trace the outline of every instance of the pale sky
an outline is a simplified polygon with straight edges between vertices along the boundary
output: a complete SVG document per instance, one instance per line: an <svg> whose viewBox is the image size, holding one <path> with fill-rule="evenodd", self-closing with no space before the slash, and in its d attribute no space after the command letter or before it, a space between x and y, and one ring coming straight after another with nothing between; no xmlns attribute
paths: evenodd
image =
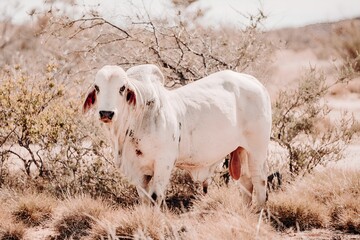
<svg viewBox="0 0 360 240"><path fill-rule="evenodd" d="M219 24L231 25L240 27L247 23L240 13L245 14L254 14L260 9L269 17L264 25L266 30L277 28L286 27L301 26L314 23L332 21L355 17L360 17L360 0L256 0L198 0L186 9L184 16L190 12L200 9L206 9L205 14L200 20L201 24L208 25L219 26ZM98 10L102 16L119 24L126 23L126 16L136 17L145 13L139 9L146 9L153 16L164 16L177 14L172 9L171 0L76 0L77 7L67 7L65 10L69 15L80 14L91 9ZM19 23L30 20L28 14L34 7L40 10L49 8L44 6L44 0L0 0L0 18L5 18L11 16L14 22Z"/></svg>

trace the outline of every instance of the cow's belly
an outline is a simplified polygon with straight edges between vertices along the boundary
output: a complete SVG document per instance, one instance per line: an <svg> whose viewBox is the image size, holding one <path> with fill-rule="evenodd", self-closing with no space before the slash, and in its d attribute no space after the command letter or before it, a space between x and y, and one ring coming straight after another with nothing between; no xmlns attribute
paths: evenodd
<svg viewBox="0 0 360 240"><path fill-rule="evenodd" d="M247 144L245 143L243 134L236 120L235 116L232 118L225 115L220 112L215 115L213 111L207 115L209 116L203 115L202 121L197 121L197 124L189 124L187 129L184 130L181 139L179 151L179 156L176 165L181 168L197 168L214 165L215 163L220 161L228 154L237 148L238 146Z"/></svg>

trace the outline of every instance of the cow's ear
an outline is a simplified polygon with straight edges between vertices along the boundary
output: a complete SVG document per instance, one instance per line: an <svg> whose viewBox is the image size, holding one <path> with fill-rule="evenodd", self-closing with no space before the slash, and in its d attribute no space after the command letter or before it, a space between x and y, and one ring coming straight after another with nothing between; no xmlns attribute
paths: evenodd
<svg viewBox="0 0 360 240"><path fill-rule="evenodd" d="M95 104L96 100L96 92L95 88L92 88L88 94L85 101L83 105L83 113L89 112L87 111Z"/></svg>
<svg viewBox="0 0 360 240"><path fill-rule="evenodd" d="M130 105L134 105L135 107L136 103L136 95L134 91L130 89L127 89L126 96L126 100Z"/></svg>

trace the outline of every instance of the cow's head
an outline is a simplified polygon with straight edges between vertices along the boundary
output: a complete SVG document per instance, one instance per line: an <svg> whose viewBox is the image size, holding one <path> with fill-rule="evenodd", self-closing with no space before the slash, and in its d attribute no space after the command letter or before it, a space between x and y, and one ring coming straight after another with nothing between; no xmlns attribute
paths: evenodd
<svg viewBox="0 0 360 240"><path fill-rule="evenodd" d="M85 114L90 108L95 107L100 120L105 123L109 123L113 122L117 119L119 114L127 107L136 105L136 99L135 90L129 82L125 71L121 67L117 66L105 66L101 69L100 69L96 75L95 81L89 92L83 105L83 110Z"/></svg>

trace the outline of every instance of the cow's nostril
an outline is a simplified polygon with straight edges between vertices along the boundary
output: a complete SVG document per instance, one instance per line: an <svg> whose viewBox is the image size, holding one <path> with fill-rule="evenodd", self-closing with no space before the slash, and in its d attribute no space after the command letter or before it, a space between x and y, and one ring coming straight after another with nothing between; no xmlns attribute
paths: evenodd
<svg viewBox="0 0 360 240"><path fill-rule="evenodd" d="M113 118L114 114L114 112L112 111L99 111L100 118L106 118L111 120Z"/></svg>

